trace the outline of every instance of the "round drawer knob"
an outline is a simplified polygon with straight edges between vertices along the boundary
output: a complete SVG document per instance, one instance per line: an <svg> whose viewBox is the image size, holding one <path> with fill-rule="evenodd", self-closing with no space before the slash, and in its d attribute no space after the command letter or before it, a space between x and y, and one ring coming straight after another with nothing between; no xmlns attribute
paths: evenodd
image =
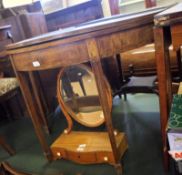
<svg viewBox="0 0 182 175"><path fill-rule="evenodd" d="M68 134L68 132L65 128L64 133L67 134Z"/></svg>
<svg viewBox="0 0 182 175"><path fill-rule="evenodd" d="M57 152L57 156L61 157L61 153L59 152Z"/></svg>
<svg viewBox="0 0 182 175"><path fill-rule="evenodd" d="M108 161L108 157L105 156L104 159L104 161L108 162L106 161Z"/></svg>
<svg viewBox="0 0 182 175"><path fill-rule="evenodd" d="M114 136L117 136L118 135L118 131L116 130L114 130Z"/></svg>

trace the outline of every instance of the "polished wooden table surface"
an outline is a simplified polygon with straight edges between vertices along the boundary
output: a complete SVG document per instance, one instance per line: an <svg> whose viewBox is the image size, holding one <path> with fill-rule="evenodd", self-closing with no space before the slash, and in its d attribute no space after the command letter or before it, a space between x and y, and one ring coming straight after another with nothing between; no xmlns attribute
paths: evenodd
<svg viewBox="0 0 182 175"><path fill-rule="evenodd" d="M156 53L157 69L159 85L160 107L161 119L161 126L163 142L163 148L165 160L165 164L167 168L168 166L168 153L167 142L166 129L168 118L172 97L172 84L170 68L169 50L169 46L172 44L174 51L176 51L176 54L178 61L180 73L180 78L182 78L181 69L182 71L181 62L181 58L180 47L182 44L182 3L180 3L168 9L167 10L160 13L155 16L155 30L154 28L155 41Z"/></svg>
<svg viewBox="0 0 182 175"><path fill-rule="evenodd" d="M21 89L30 115L32 119L35 129L43 150L48 159L51 159L51 154L50 149L45 140L44 135L39 120L39 116L43 114L42 106L39 92L34 75L36 71L65 67L87 62L90 62L96 81L101 104L105 118L105 120L114 157L114 162L119 164L119 156L114 135L114 131L112 123L111 114L109 107L109 102L107 98L107 87L103 80L103 72L101 64L101 59L115 55L125 51L139 47L146 44L152 43L154 39L153 36L153 19L154 15L162 11L163 8L145 11L145 12L128 15L120 15L90 23L53 32L47 34L10 45L7 48L8 52L11 57L11 61L17 76L19 80ZM29 77L34 94L32 95L29 85L28 79Z"/></svg>

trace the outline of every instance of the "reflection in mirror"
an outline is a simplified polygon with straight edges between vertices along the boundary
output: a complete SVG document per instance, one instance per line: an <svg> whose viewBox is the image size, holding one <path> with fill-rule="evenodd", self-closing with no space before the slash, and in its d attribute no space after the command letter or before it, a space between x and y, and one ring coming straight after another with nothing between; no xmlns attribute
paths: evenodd
<svg viewBox="0 0 182 175"><path fill-rule="evenodd" d="M4 8L10 8L20 6L31 4L34 4L32 3L39 1L37 0L15 0L17 1L9 0L1 0L1 4L2 4Z"/></svg>
<svg viewBox="0 0 182 175"><path fill-rule="evenodd" d="M87 2L90 0L76 0L78 1L74 0L43 0L39 1L41 2L44 13L47 14L58 11L62 9L64 9L68 8L72 6L78 5L85 2Z"/></svg>
<svg viewBox="0 0 182 175"><path fill-rule="evenodd" d="M104 118L103 111L100 104L99 97L95 80L93 74L89 68L83 65L78 65L80 66L74 66L66 68L62 70L61 69L60 80L60 86L59 86L62 100L64 104L60 104L63 108L61 109L66 109L68 114L78 122L85 126L90 127L96 127L100 125L105 121ZM108 88L110 88L106 79L104 77L105 83L106 83ZM112 100L111 93L109 99Z"/></svg>

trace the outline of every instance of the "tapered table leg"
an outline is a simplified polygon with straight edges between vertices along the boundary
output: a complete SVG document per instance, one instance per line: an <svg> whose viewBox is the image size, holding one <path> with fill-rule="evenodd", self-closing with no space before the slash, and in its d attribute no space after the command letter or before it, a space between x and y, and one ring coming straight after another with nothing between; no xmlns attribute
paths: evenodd
<svg viewBox="0 0 182 175"><path fill-rule="evenodd" d="M30 116L32 120L35 131L41 145L43 151L45 155L49 161L52 160L52 155L49 147L46 141L45 136L42 130L41 125L38 118L39 118L38 115L39 115L35 107L35 102L29 87L29 83L26 76L24 72L19 72L15 71L17 79L19 80L20 86L26 105L27 108Z"/></svg>
<svg viewBox="0 0 182 175"><path fill-rule="evenodd" d="M29 72L29 75L30 79L34 94L36 102L37 103L40 116L41 121L46 132L46 133L50 134L50 132L47 118L45 108L44 110L43 105L40 97L41 95L39 90L37 86L38 82L36 80L35 76L33 72Z"/></svg>
<svg viewBox="0 0 182 175"><path fill-rule="evenodd" d="M99 94L100 101L103 111L105 118L105 122L107 127L108 133L110 140L113 153L115 160L115 164L118 164L119 162L119 156L118 151L116 146L116 142L114 134L114 129L113 129L111 113L109 103L107 97L108 96L107 93L108 93L106 84L105 84L103 79L104 75L102 68L100 55L99 54L99 50L96 42L95 39L91 39L87 40L87 47L89 55L92 68L95 78Z"/></svg>
<svg viewBox="0 0 182 175"><path fill-rule="evenodd" d="M169 111L171 103L172 95L172 87L171 78L170 67L169 50L169 46L171 42L169 36L170 36L169 29L159 28L155 28L154 31L155 42L156 56L157 70L159 87L160 107L161 130L163 146L163 153L165 169L167 170L168 168L168 156L167 139L166 128L168 119Z"/></svg>

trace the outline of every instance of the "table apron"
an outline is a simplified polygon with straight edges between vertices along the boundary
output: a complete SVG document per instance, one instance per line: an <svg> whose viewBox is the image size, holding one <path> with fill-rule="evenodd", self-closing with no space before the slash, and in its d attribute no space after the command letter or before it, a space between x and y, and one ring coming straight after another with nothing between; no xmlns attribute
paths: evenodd
<svg viewBox="0 0 182 175"><path fill-rule="evenodd" d="M86 43L87 39L75 42L72 42L68 44L57 44L57 45L30 51L16 54L12 54L12 60L15 67L17 71L33 71L50 69L69 66L87 62L90 60ZM116 54L130 50L153 42L153 29L151 25L143 26L133 29L112 33L102 36L95 38L99 52L100 58L104 58L111 57Z"/></svg>
<svg viewBox="0 0 182 175"><path fill-rule="evenodd" d="M173 49L176 50L177 50L181 47L182 43L181 45L182 41L182 24L177 24L179 25L175 25L171 26L171 31L172 41Z"/></svg>

